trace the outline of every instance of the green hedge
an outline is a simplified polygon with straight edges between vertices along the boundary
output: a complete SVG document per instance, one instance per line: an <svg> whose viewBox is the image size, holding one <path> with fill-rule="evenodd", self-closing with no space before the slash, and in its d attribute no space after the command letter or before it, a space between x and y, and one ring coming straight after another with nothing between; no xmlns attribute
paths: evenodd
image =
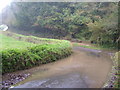
<svg viewBox="0 0 120 90"><path fill-rule="evenodd" d="M0 52L1 54L2 52L2 74L10 72L14 72L14 71L27 69L37 65L44 64L55 61L62 58L66 57L71 54L71 49L70 42L66 41L62 41L61 43L51 44L38 45L31 47L29 47L25 49L7 49Z"/></svg>

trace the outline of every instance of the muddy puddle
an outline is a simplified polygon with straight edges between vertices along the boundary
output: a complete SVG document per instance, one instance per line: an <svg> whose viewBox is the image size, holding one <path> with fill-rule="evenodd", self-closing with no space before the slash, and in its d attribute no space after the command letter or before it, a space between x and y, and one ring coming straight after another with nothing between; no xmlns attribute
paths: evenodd
<svg viewBox="0 0 120 90"><path fill-rule="evenodd" d="M26 79L17 84L14 88L99 88L103 86L107 80L108 78L109 72L111 71L112 65L112 61L110 60L110 56L108 55L112 53L105 53L101 51L97 50L90 49L86 49L81 47L74 47L73 50L74 53L69 57L55 62L39 66L31 69L33 74Z"/></svg>

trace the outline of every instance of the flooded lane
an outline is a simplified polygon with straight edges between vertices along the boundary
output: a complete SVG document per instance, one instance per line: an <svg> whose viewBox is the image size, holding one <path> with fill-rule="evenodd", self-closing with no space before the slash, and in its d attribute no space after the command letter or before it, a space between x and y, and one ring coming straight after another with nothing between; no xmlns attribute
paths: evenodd
<svg viewBox="0 0 120 90"><path fill-rule="evenodd" d="M108 54L101 51L90 49L88 49L80 47L74 47L73 50L74 53L69 57L55 62L44 65L42 65L38 67L33 68L33 70L34 70L32 75L23 81L17 84L18 85L14 88L28 88L26 87L33 88L70 88L99 88L103 86L106 81L108 77L109 72L111 71L112 65L112 61L110 60L110 56L108 56Z"/></svg>

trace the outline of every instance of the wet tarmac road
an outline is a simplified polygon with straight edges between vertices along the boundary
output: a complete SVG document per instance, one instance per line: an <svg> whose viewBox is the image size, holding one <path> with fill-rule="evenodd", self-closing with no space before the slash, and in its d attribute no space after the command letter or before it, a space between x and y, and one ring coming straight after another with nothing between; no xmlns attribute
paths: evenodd
<svg viewBox="0 0 120 90"><path fill-rule="evenodd" d="M58 61L37 67L37 70L36 68L32 69L36 71L29 77L16 85L15 86L14 88L101 88L104 84L108 78L109 72L111 71L112 65L112 60L111 62L110 57L108 54L98 50L88 49L80 47L74 47L73 49L74 53L69 57Z"/></svg>

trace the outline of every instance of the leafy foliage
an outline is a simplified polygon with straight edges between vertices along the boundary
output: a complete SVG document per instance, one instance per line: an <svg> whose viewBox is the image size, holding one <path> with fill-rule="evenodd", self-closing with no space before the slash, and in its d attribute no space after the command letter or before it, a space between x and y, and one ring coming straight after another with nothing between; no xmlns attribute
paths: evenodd
<svg viewBox="0 0 120 90"><path fill-rule="evenodd" d="M92 33L91 40L95 41L99 44L101 45L105 45L106 44L108 46L116 46L116 48L118 43L117 40L119 38L118 31L118 19L113 17L116 15L111 14L112 15L108 15L110 16L103 18L105 19L98 20L100 21L93 23L95 24L92 23L88 25L89 27L89 29ZM117 17L117 13L116 16Z"/></svg>
<svg viewBox="0 0 120 90"><path fill-rule="evenodd" d="M55 33L54 36L57 36L58 34L63 38L68 39L77 38L83 40L89 40L94 41L98 44L104 46L106 46L117 47L118 35L117 30L118 32L117 22L118 24L117 18L118 20L118 3L112 2L94 2L90 3L84 2L81 3L79 2L39 2L29 3L31 2L23 3L17 3L13 2L11 6L12 11L13 11L16 18L16 24L12 25L13 26L18 28L19 29L23 29L29 32L29 29L37 30L44 33L48 32ZM57 38L61 38L59 37L54 37ZM57 31L57 35L56 33Z"/></svg>
<svg viewBox="0 0 120 90"><path fill-rule="evenodd" d="M64 40L60 41L62 40L57 40L51 39L53 40L48 39L44 39L42 40L47 40L47 42L55 41L56 42L51 44L49 43L36 44L32 46L29 46L25 48L24 47L20 49L21 48L17 48L16 45L12 45L16 47L13 48L9 48L1 50L0 52L2 60L2 71L3 75L5 73L16 71L19 70L23 70L29 68L30 68L36 65L44 64L55 61L62 58L66 57L71 54L71 46L69 41ZM22 44L23 41L18 41ZM10 37L6 37L4 38L8 38ZM18 44L20 43L15 43ZM27 41L26 43L28 43Z"/></svg>

